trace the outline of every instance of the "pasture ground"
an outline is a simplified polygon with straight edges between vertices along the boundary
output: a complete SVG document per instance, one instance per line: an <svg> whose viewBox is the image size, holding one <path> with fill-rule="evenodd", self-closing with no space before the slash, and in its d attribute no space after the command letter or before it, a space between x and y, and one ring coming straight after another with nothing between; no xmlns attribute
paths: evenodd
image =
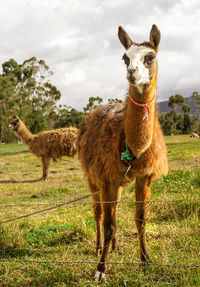
<svg viewBox="0 0 200 287"><path fill-rule="evenodd" d="M81 205L65 206L34 216L1 225L0 229L0 259L7 259L13 261L22 259L44 261L97 261L98 259L95 255L95 242L96 236L92 205ZM65 202L78 197L89 194L85 178L78 161L64 156L61 161L51 163L48 177L46 182L37 181L42 173L40 160L28 152L27 145L13 145L0 145L0 205L17 204L48 204ZM153 263L180 265L200 265L200 201L183 201L181 202L166 203L152 202L149 206L147 232L147 239L148 249ZM193 139L188 136L166 137L168 152L170 171L167 177L158 180L153 184L151 200L168 200L200 198L200 140ZM96 269L96 264L59 264L16 262L2 262L0 266L0 286L38 286L60 286L98 286L93 280ZM137 265L118 265L112 264L108 266L106 281L101 284L105 286L200 286L200 268L187 268L152 266L141 267ZM138 241L134 219L134 203L128 204L119 204L117 230L120 247L119 253L110 252L108 261L117 262L139 262L139 250ZM21 215L27 214L49 206L17 206L13 207L0 207L0 222ZM122 200L134 201L134 183L123 191ZM83 202L92 202L90 198Z"/></svg>

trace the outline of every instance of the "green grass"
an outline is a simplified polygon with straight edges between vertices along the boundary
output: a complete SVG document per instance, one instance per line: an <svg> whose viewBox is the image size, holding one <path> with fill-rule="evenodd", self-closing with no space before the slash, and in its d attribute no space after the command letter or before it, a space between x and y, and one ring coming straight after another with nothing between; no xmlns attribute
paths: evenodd
<svg viewBox="0 0 200 287"><path fill-rule="evenodd" d="M93 214L92 205L73 205L59 208L37 215L2 225L0 233L0 258L8 259L12 261L22 259L48 261L98 261L95 252L96 229ZM27 147L23 145L0 145L0 204L25 204L65 202L89 193L85 178L78 161L65 157L61 161L51 163L47 182L34 181L41 177L42 170L40 160L27 152ZM153 202L149 204L147 231L147 244L152 262L163 264L176 264L187 265L200 264L200 244L199 235L200 201L181 201L179 202ZM153 183L151 200L170 200L199 198L200 184L200 147L198 151L200 141L192 139L187 136L165 137L168 148L170 172L167 176ZM2 262L0 266L0 286L60 286L98 286L92 281L96 270L96 264L59 264L16 262L10 263ZM107 279L101 286L188 286L200 286L200 274L199 269L174 268L155 266L141 267L137 265L108 265ZM118 228L117 232L120 246L120 251L116 253L110 252L108 261L127 262L139 262L139 249L134 217L135 203L128 204L119 204L117 224ZM6 220L23 214L27 214L47 207L39 206L0 208L1 220ZM134 201L134 185L125 188L121 200Z"/></svg>
<svg viewBox="0 0 200 287"><path fill-rule="evenodd" d="M188 135L183 135L181 136L166 136L165 139L167 145L168 151L168 159L175 159L173 160L180 159L186 159L200 157L200 140L188 137L190 136Z"/></svg>
<svg viewBox="0 0 200 287"><path fill-rule="evenodd" d="M6 144L4 145L0 145L0 155L5 155L16 154L24 152L28 152L28 146L23 144Z"/></svg>

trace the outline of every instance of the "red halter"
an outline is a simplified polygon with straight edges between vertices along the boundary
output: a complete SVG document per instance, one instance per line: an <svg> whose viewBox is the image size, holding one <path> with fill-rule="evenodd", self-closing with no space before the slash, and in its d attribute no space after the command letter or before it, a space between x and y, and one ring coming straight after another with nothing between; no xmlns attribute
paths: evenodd
<svg viewBox="0 0 200 287"><path fill-rule="evenodd" d="M129 95L128 95L131 101L136 105L144 108L145 112L145 117L144 115L143 120L145 120L146 130L146 136L148 132L148 120L150 113L150 106L154 101L156 97L156 91L155 94L153 98L150 102L143 104L136 102L130 95L130 92L129 94Z"/></svg>

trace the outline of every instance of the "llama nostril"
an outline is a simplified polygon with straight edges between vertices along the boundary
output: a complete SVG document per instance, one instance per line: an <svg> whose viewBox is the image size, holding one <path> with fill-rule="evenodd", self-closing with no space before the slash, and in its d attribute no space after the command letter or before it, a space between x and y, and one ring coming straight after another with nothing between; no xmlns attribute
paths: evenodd
<svg viewBox="0 0 200 287"><path fill-rule="evenodd" d="M131 75L132 74L138 69L134 68L129 68L128 71Z"/></svg>

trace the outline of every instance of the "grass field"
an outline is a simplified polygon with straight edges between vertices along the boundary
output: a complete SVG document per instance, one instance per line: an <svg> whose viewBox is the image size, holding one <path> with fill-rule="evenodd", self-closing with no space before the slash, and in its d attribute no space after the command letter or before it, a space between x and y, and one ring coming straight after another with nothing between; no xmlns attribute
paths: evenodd
<svg viewBox="0 0 200 287"><path fill-rule="evenodd" d="M95 223L93 217L92 205L83 205L65 206L34 216L1 225L0 240L0 259L7 259L11 261L22 260L53 261L97 261L98 259L95 255ZM49 206L37 206L33 204L51 204L65 202L90 193L78 160L63 157L61 161L55 163L51 163L49 176L46 182L37 181L42 175L40 160L28 152L27 145L0 145L0 205L21 204L25 206L1 207L0 211L1 221L10 219L16 216L27 214ZM147 243L152 262L161 264L186 265L200 265L200 201L183 201L181 202L166 203L152 202L149 206L147 232ZM193 139L188 136L177 136L173 137L166 137L168 152L170 171L167 177L158 180L153 184L151 200L160 200L191 199L200 198L200 141ZM0 286L60 286L97 286L93 279L96 269L96 264L58 264L23 262L2 262L0 266ZM186 268L154 266L141 267L137 265L121 265L109 264L106 281L101 286L200 286L200 268ZM120 252L110 252L108 261L121 262L139 262L139 250L138 241L134 219L134 203L119 204L117 231L120 247ZM130 201L134 199L134 185L131 185L123 191L122 200ZM83 201L91 202L90 198Z"/></svg>

